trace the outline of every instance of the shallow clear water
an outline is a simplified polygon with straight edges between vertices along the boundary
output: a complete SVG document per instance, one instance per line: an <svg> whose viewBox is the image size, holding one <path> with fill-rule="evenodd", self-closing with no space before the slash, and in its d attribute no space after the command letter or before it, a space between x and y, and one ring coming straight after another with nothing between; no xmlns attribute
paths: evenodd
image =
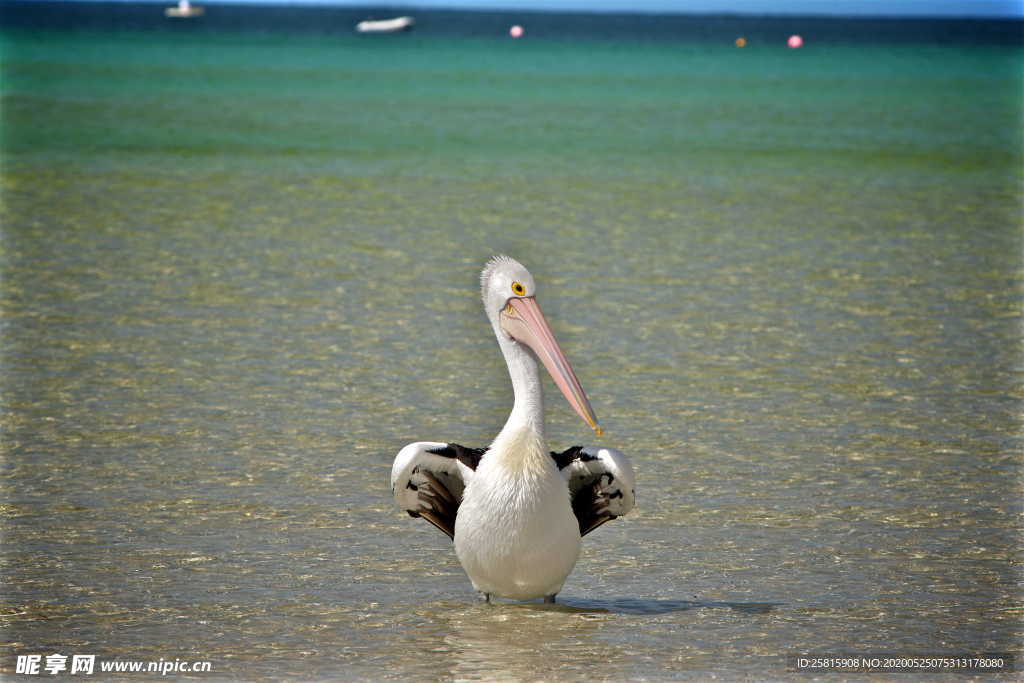
<svg viewBox="0 0 1024 683"><path fill-rule="evenodd" d="M4 671L23 653L95 654L104 659L212 661L214 675L230 678L647 678L784 676L786 654L811 651L975 652L1020 650L1021 277L1019 51L993 48L875 47L746 52L704 46L410 41L389 43L259 36L14 34L5 37L3 216ZM585 538L583 555L556 604L478 605L445 536L394 508L387 485L391 460L404 443L427 438L486 446L510 408L510 386L478 299L477 273L488 256L504 251L528 264L540 284L542 305L605 426L603 441L628 453L638 475L638 509ZM557 450L593 437L548 383L549 441Z"/></svg>

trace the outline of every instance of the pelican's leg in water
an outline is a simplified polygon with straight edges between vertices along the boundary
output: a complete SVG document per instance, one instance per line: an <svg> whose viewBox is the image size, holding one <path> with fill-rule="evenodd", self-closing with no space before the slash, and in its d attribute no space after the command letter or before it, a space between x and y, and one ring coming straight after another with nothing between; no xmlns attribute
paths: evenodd
<svg viewBox="0 0 1024 683"><path fill-rule="evenodd" d="M491 602L491 598L490 594L479 590L478 595L481 602L489 604Z"/></svg>
<svg viewBox="0 0 1024 683"><path fill-rule="evenodd" d="M552 594L544 597L544 603L550 604L554 604L556 602L555 598L557 594Z"/></svg>

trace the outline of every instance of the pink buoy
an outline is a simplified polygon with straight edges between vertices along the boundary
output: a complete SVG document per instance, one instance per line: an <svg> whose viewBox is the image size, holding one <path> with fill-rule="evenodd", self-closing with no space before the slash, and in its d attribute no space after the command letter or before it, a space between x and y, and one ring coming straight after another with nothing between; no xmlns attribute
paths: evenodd
<svg viewBox="0 0 1024 683"><path fill-rule="evenodd" d="M509 30L509 35L513 38L519 38L523 36L524 30L522 26L518 25L513 25Z"/></svg>
<svg viewBox="0 0 1024 683"><path fill-rule="evenodd" d="M804 42L801 36L795 34L790 36L787 42L788 48L799 48L803 46Z"/></svg>

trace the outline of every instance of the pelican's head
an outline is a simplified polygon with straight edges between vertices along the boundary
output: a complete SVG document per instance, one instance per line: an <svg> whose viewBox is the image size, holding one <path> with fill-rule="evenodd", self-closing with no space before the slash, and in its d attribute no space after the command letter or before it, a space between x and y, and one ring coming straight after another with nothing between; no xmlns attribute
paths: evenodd
<svg viewBox="0 0 1024 683"><path fill-rule="evenodd" d="M498 335L514 344L525 346L541 361L569 403L585 422L600 435L602 431L587 397L546 321L536 300L536 286L533 277L522 264L506 256L498 256L490 260L481 274L482 298L488 316Z"/></svg>

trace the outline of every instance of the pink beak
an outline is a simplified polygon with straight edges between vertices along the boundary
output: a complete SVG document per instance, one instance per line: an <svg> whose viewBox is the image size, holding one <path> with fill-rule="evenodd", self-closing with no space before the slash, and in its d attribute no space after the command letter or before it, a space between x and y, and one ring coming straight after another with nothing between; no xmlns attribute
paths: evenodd
<svg viewBox="0 0 1024 683"><path fill-rule="evenodd" d="M510 298L500 315L501 328L515 340L525 344L531 348L542 362L568 402L582 419L600 436L602 432L593 409L572 368L561 349L536 300L532 297Z"/></svg>

